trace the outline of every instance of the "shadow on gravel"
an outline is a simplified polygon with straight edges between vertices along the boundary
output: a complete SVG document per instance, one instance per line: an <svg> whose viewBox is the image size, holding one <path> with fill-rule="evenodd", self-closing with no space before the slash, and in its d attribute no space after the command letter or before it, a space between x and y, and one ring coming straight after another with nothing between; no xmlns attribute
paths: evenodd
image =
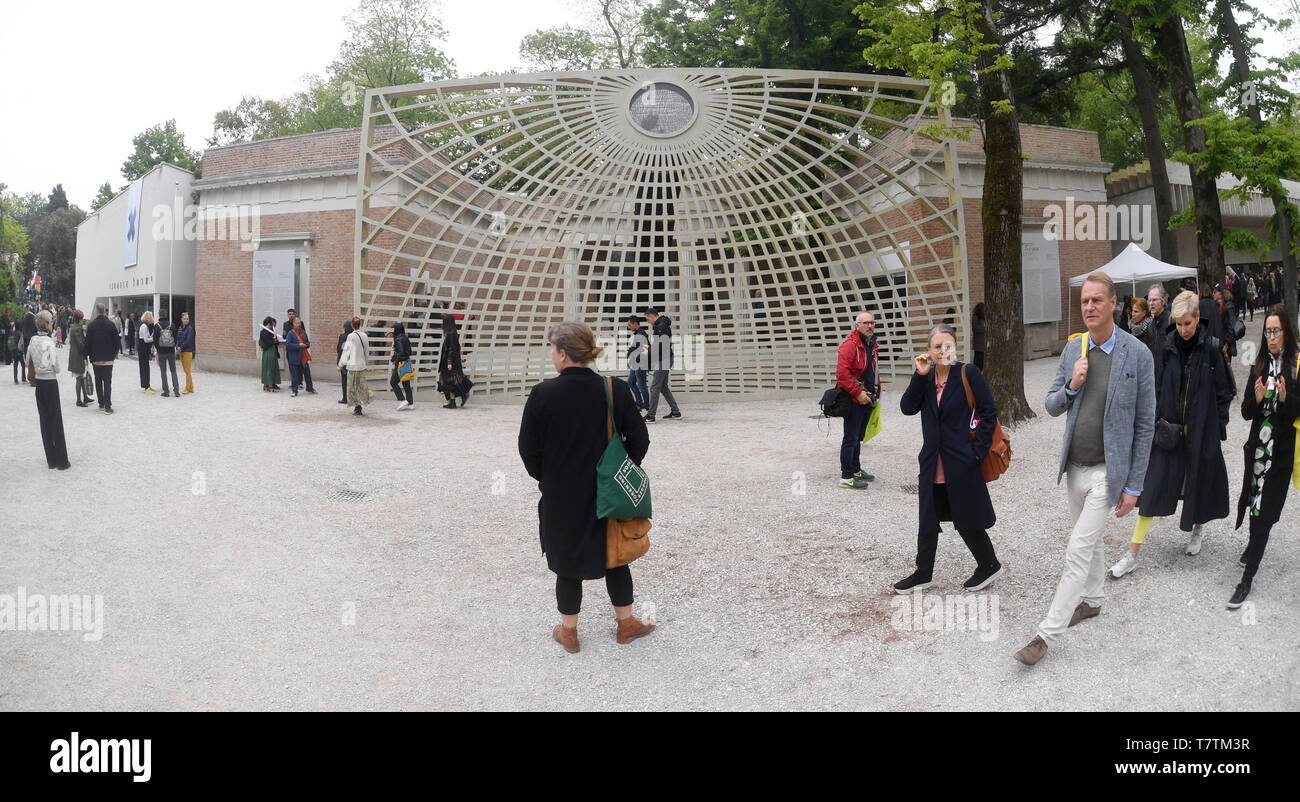
<svg viewBox="0 0 1300 802"><path fill-rule="evenodd" d="M275 420L291 423L306 423L317 424L323 421L341 423L355 426L372 427L382 427L395 425L399 423L399 419L380 417L370 414L355 416L348 412L320 411L322 412L300 412L282 413L275 415Z"/></svg>

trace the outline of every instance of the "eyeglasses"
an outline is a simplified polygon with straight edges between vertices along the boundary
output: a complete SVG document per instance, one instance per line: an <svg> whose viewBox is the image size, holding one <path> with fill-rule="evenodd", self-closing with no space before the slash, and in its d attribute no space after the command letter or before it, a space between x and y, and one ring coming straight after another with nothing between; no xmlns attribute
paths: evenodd
<svg viewBox="0 0 1300 802"><path fill-rule="evenodd" d="M1270 338L1279 336L1283 333L1281 328L1265 328L1263 332L1265 336Z"/></svg>

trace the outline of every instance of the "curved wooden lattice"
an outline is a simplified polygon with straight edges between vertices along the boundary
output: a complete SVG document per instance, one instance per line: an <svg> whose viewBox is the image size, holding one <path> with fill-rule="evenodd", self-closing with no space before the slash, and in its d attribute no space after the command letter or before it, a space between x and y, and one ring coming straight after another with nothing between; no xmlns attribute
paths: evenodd
<svg viewBox="0 0 1300 802"><path fill-rule="evenodd" d="M535 382L552 373L545 332L564 319L584 320L608 347L597 367L625 373L626 316L657 305L675 322L674 390L692 394L773 397L823 388L832 383L837 349L861 309L875 312L885 374L906 373L930 326L948 316L966 320L965 265L952 143L935 132L949 120L922 82L887 76L722 69L509 75L379 89L367 93L359 182L355 290L358 312L372 327L403 320L410 331L421 378L436 370L442 313L460 317L466 371L489 396L520 399ZM375 342L376 360L385 358L383 340Z"/></svg>

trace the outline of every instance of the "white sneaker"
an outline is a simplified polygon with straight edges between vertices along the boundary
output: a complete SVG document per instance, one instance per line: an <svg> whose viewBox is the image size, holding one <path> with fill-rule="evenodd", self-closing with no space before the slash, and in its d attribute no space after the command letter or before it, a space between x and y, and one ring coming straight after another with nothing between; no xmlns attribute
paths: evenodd
<svg viewBox="0 0 1300 802"><path fill-rule="evenodd" d="M1126 552L1124 555L1110 570L1111 575L1117 579L1136 570L1138 566L1134 555L1130 552Z"/></svg>
<svg viewBox="0 0 1300 802"><path fill-rule="evenodd" d="M1186 554L1192 556L1198 555L1201 549L1204 537L1204 532L1202 528L1194 528L1186 548Z"/></svg>
<svg viewBox="0 0 1300 802"><path fill-rule="evenodd" d="M396 411L401 411L405 409L409 405L404 401L400 401L396 407Z"/></svg>
<svg viewBox="0 0 1300 802"><path fill-rule="evenodd" d="M404 406L399 407L399 410L404 411L408 411L413 408L413 402L404 402Z"/></svg>

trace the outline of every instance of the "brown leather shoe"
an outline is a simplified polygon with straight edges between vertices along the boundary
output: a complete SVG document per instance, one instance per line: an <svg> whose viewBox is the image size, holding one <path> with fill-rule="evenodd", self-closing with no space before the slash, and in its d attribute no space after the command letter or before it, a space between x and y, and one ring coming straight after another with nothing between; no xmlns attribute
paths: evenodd
<svg viewBox="0 0 1300 802"><path fill-rule="evenodd" d="M1041 636L1036 636L1032 641L1023 648L1014 654L1016 659L1028 666L1036 664L1045 654L1048 648L1046 643Z"/></svg>
<svg viewBox="0 0 1300 802"><path fill-rule="evenodd" d="M1082 621L1100 614L1100 606L1094 607L1086 603L1081 601L1073 613L1068 626L1073 626Z"/></svg>
<svg viewBox="0 0 1300 802"><path fill-rule="evenodd" d="M567 628L562 625L557 625L553 631L553 637L556 642L561 644L568 653L575 654L580 651L580 646L577 634L577 628Z"/></svg>
<svg viewBox="0 0 1300 802"><path fill-rule="evenodd" d="M632 616L617 620L617 643L622 644L628 643L635 639L643 636L655 629L655 624L651 622L644 622Z"/></svg>

